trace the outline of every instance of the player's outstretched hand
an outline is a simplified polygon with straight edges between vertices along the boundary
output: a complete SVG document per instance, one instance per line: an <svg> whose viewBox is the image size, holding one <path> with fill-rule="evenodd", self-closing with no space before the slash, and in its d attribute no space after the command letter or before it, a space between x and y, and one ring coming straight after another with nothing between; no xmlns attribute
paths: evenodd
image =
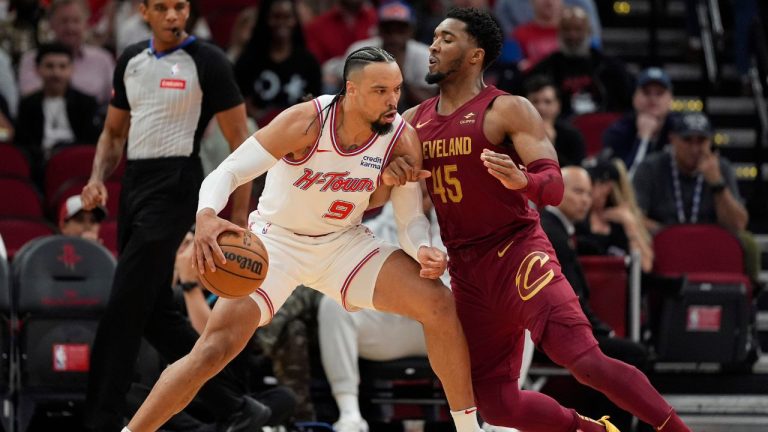
<svg viewBox="0 0 768 432"><path fill-rule="evenodd" d="M525 188L528 184L528 180L523 171L519 168L515 162L509 155L501 153L497 153L487 149L482 150L481 159L490 174L495 177L508 189L517 190Z"/></svg>
<svg viewBox="0 0 768 432"><path fill-rule="evenodd" d="M241 233L246 231L244 228L217 216L213 209L206 208L197 213L195 229L195 252L198 271L202 274L206 271L206 263L209 271L214 272L216 268L214 256L222 265L226 263L226 259L217 241L219 235L226 231L231 231Z"/></svg>
<svg viewBox="0 0 768 432"><path fill-rule="evenodd" d="M382 182L388 186L401 186L407 183L430 177L432 175L429 171L421 169L416 169L408 156L398 156L391 160L382 173Z"/></svg>
<svg viewBox="0 0 768 432"><path fill-rule="evenodd" d="M431 279L438 279L445 271L447 267L447 254L439 249L434 247L421 246L418 251L417 254L418 261L421 266L420 275L421 277Z"/></svg>
<svg viewBox="0 0 768 432"><path fill-rule="evenodd" d="M84 210L92 210L98 206L106 207L106 205L108 196L106 187L102 181L90 180L83 188L81 194L81 198Z"/></svg>

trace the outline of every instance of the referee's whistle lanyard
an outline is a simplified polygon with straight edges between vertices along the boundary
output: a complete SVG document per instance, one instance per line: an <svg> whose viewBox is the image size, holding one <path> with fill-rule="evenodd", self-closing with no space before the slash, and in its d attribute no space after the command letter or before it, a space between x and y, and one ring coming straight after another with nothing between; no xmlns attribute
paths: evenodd
<svg viewBox="0 0 768 432"><path fill-rule="evenodd" d="M674 193L678 221L681 225L687 223L684 209L678 168L675 159L675 154L673 150L671 153L670 162L671 167ZM692 224L697 223L698 219L703 188L703 173L698 173L696 177L696 183L693 194L690 222Z"/></svg>

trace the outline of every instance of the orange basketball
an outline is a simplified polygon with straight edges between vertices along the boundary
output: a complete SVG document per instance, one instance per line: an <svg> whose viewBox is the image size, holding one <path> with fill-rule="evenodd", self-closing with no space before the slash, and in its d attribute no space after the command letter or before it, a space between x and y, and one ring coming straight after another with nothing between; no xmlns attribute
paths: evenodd
<svg viewBox="0 0 768 432"><path fill-rule="evenodd" d="M252 232L239 233L231 232L224 232L218 238L218 242L227 261L225 265L221 264L218 259L215 260L216 272L206 271L200 278L201 282L206 289L221 297L228 298L240 298L250 294L259 288L267 274L269 263L268 254L262 241Z"/></svg>

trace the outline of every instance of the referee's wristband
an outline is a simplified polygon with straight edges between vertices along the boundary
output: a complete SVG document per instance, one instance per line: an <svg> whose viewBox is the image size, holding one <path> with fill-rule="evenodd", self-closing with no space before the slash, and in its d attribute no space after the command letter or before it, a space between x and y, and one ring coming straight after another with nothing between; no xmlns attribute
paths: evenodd
<svg viewBox="0 0 768 432"><path fill-rule="evenodd" d="M196 282L181 282L177 284L177 287L183 292L189 292L198 287L200 283Z"/></svg>

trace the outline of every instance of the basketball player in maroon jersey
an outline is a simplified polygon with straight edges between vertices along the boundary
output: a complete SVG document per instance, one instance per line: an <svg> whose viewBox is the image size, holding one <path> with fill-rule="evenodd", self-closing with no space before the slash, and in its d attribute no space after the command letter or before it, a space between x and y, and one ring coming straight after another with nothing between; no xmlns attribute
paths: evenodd
<svg viewBox="0 0 768 432"><path fill-rule="evenodd" d="M595 421L579 416L574 410L564 408L545 394L517 390L524 330L529 329L537 346L558 364L568 368L579 381L602 392L619 406L663 432L690 431L639 370L602 354L572 288L562 274L554 250L540 226L538 212L528 206L529 199L539 207L559 204L563 194L563 182L553 146L546 137L542 120L526 99L508 94L483 83L483 70L499 56L503 36L496 22L484 11L465 8L451 10L445 20L437 26L430 52L428 82L439 84L440 94L403 114L415 128L422 144L424 168L432 172L426 183L437 212L441 233L450 257L449 268L458 311L469 344L476 401L482 417L492 424L517 428L526 432L617 431L605 418ZM405 159L396 159L387 170L402 182L411 179L413 171Z"/></svg>

